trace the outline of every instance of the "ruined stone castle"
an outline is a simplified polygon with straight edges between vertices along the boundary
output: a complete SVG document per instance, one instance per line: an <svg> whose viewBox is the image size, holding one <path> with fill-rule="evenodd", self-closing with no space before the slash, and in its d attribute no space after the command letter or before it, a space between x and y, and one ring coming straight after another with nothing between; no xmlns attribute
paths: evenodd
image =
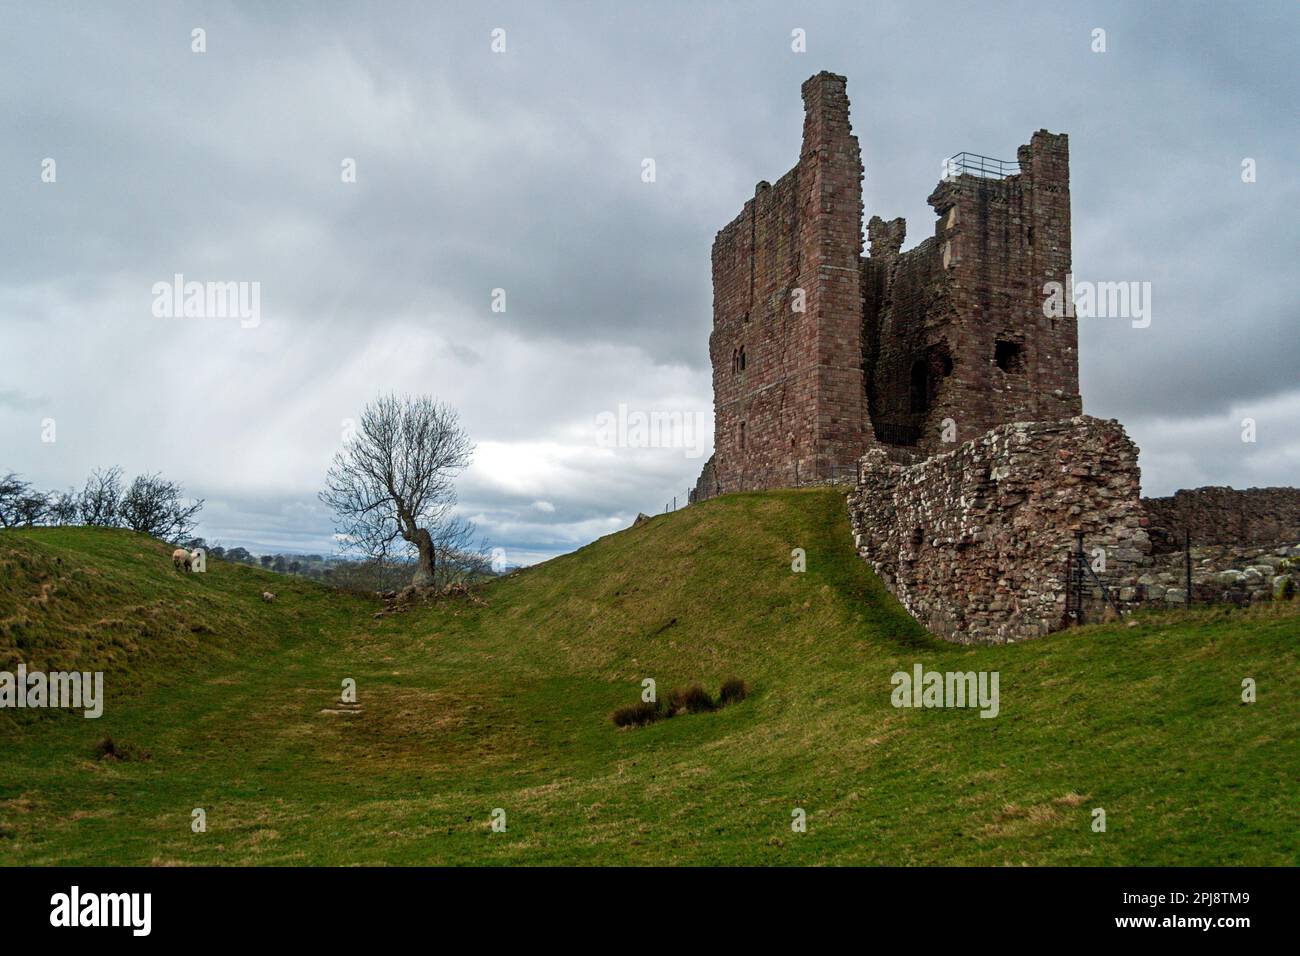
<svg viewBox="0 0 1300 956"><path fill-rule="evenodd" d="M1066 284L1072 266L1068 136L1040 130L1006 162L963 152L936 166L939 182L927 200L936 213L932 236L903 252L906 222L870 217L864 256L863 167L843 76L822 72L802 84L805 117L799 162L773 184L760 181L738 216L718 233L712 251L714 302L710 343L715 411L715 449L693 491L692 501L730 492L848 480L856 485L849 502L857 546L908 610L934 632L958 641L1005 641L1037 636L1086 617L1099 599L1116 612L1142 603L1186 603L1195 592L1159 561L1196 526L1199 546L1222 544L1261 551L1231 558L1252 568L1288 569L1287 545L1300 541L1300 490L1202 489L1175 506L1140 499L1137 450L1119 425L1084 416L1079 392L1077 320L1070 314L1052 318L1043 307L1046 283ZM1200 568L1203 599L1246 590L1220 559Z"/></svg>

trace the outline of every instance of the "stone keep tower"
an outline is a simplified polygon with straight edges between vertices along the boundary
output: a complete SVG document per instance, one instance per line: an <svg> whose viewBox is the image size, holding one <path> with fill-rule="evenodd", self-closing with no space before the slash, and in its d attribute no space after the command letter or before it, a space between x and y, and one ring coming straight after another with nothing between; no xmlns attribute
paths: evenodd
<svg viewBox="0 0 1300 956"><path fill-rule="evenodd" d="M849 126L845 78L822 72L802 84L805 118L800 162L773 185L761 181L739 216L717 234L713 248L714 318L710 344L715 402L715 478L724 490L785 486L829 476L834 468L851 470L869 437L862 362L862 295L859 264L862 248L862 169L859 145Z"/></svg>
<svg viewBox="0 0 1300 956"><path fill-rule="evenodd" d="M1065 281L1070 268L1068 137L1039 131L1010 164L959 153L928 200L938 215L933 236L903 253L906 223L873 217L869 225L870 255L863 258L863 171L858 141L851 130L845 77L822 72L802 84L805 118L800 161L774 184L761 181L738 217L719 232L712 248L714 311L710 343L715 405L715 453L697 483L696 499L728 491L797 485L852 474L862 453L880 445L908 461L949 449L1007 421L1059 419L1079 414L1076 320L1043 316L1043 284Z"/></svg>

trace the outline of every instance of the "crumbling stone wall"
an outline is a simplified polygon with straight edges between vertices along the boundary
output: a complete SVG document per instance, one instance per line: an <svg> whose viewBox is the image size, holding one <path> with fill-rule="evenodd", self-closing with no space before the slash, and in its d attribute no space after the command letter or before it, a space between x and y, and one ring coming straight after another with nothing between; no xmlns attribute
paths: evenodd
<svg viewBox="0 0 1300 956"><path fill-rule="evenodd" d="M1153 549L1158 553L1184 549L1184 532L1189 532L1193 545L1225 544L1244 547L1295 542L1300 539L1300 489L1283 487L1238 489L1212 486L1176 492L1174 496L1143 499L1143 505L1151 522Z"/></svg>
<svg viewBox="0 0 1300 956"><path fill-rule="evenodd" d="M856 547L908 611L931 631L959 643L998 643L1042 636L1065 623L1068 557L1078 532L1083 532L1087 549L1103 548L1109 574L1115 582L1136 575L1150 554L1139 496L1137 449L1117 422L1080 416L1060 421L1006 424L948 452L912 465L896 464L882 448L871 451L861 460L862 480L848 500Z"/></svg>
<svg viewBox="0 0 1300 956"><path fill-rule="evenodd" d="M1300 589L1300 536L1291 544L1246 547L1235 545L1215 545L1193 546L1190 550L1191 576L1191 605L1231 603L1241 606L1277 600L1295 600ZM1188 605L1187 566L1182 550L1176 552L1156 554L1137 576L1117 584L1116 596L1124 609L1184 607ZM1104 610L1099 594L1090 596L1096 610Z"/></svg>
<svg viewBox="0 0 1300 956"><path fill-rule="evenodd" d="M899 251L905 232L905 221L899 218L887 223L874 216L868 226L871 256L863 260L864 296L864 340L866 346L868 405L875 437L884 443L920 447L923 433L938 440L939 432L928 427L928 417L940 422L949 412L947 389L941 401L938 389L956 368L946 330L953 318L952 286L943 269L940 242L932 237L905 254ZM923 371L923 382L914 381L917 370Z"/></svg>
<svg viewBox="0 0 1300 956"><path fill-rule="evenodd" d="M710 456L703 467L695 486L689 493L689 502L703 501L720 493L714 466L715 456Z"/></svg>

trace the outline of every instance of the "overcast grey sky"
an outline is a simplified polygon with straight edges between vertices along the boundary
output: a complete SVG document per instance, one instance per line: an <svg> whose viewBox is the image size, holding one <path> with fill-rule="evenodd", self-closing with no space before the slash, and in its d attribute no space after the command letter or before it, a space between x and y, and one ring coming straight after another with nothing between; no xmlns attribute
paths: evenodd
<svg viewBox="0 0 1300 956"><path fill-rule="evenodd" d="M93 465L162 472L208 500L199 531L211 541L263 550L330 551L332 522L314 498L347 419L380 390L428 392L458 408L479 451L461 483L461 508L514 563L569 550L657 509L692 484L703 460L680 449L604 448L597 440L597 417L619 408L703 414L711 447L710 243L763 179L773 181L797 160L802 119L799 83L821 69L845 74L864 161L866 215L906 216L909 248L934 231L928 197L944 156L966 150L1009 159L1038 127L1071 134L1075 277L1152 282L1151 327L1107 318L1080 322L1084 411L1121 420L1139 445L1147 494L1206 484L1300 484L1300 310L1296 295L1300 8L1293 0L1253 3L557 3L514 4L0 4L0 369L0 470L14 469L46 488L80 484ZM155 318L152 287L179 272L188 280L260 282L260 323ZM1256 419L1258 441L1241 442L1242 418ZM807 53L791 51L793 29L806 30ZM191 52L193 29L206 30L206 53ZM641 181L643 158L656 160L656 182ZM342 182L341 163L356 160L356 183ZM506 289L506 312L491 311L495 288ZM1092 52L1094 28L1106 30L1106 52ZM1243 159L1254 159L1257 181L1242 182ZM505 30L506 52L492 52L493 29ZM57 440L42 442L42 420L53 418ZM56 181L42 182L44 159L55 159Z"/></svg>

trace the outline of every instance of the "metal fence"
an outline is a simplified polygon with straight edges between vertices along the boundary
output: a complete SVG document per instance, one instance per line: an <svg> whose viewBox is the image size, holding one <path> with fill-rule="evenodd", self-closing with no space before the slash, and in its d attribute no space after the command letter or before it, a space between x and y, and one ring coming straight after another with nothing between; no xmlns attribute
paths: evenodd
<svg viewBox="0 0 1300 956"><path fill-rule="evenodd" d="M1117 586L1108 586L1102 575L1094 569L1085 551L1083 532L1075 532L1074 548L1067 554L1065 574L1067 584L1064 624L1068 626L1085 623L1089 604L1099 599L1103 602L1102 608L1111 607L1118 616L1123 614ZM1190 532L1184 531L1182 538L1184 589L1183 608L1192 608L1196 602L1196 592L1194 587ZM1136 604L1140 605L1146 602L1146 587L1139 583L1136 587Z"/></svg>
<svg viewBox="0 0 1300 956"><path fill-rule="evenodd" d="M684 507L691 503L691 497L694 489L687 488L679 495L674 495L664 506L663 513L678 510L679 507Z"/></svg>
<svg viewBox="0 0 1300 956"><path fill-rule="evenodd" d="M1067 554L1066 569L1066 579L1067 583L1065 613L1065 626L1084 624L1087 600L1099 595L1119 616L1122 612L1113 592L1093 568L1084 549L1084 536L1082 532L1075 532L1075 547Z"/></svg>

